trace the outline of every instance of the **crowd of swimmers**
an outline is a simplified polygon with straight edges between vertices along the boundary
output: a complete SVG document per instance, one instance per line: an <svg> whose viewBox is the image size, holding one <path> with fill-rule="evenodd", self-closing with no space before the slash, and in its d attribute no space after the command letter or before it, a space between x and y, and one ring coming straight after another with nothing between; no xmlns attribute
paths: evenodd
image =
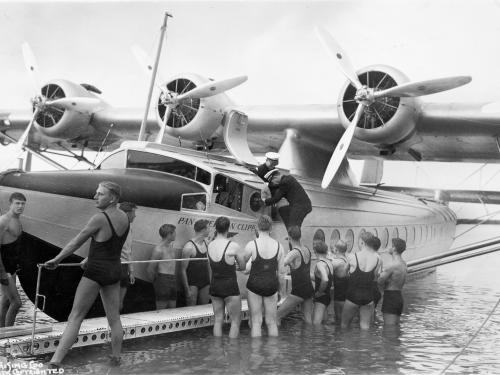
<svg viewBox="0 0 500 375"><path fill-rule="evenodd" d="M280 320L300 305L306 323L318 325L324 323L332 301L336 324L348 329L354 318L359 319L360 329L368 329L373 321L375 308L381 297L380 289L384 292L382 311L385 324L398 324L403 307L402 289L406 278L406 265L401 256L406 246L403 240L395 237L389 250L393 260L383 264L378 252L381 241L368 231L361 234L359 251L347 253L347 244L340 240L327 246L324 241L314 241L312 252L303 242L300 225L308 209L306 205L286 212L288 233L285 246L272 236L272 219L265 215L258 217L256 237L243 247L229 238L230 219L222 216L215 219L215 236L209 241L209 221L200 219L194 223L194 237L184 245L180 262L180 283L185 295L187 306L212 303L214 315L213 335L222 336L225 311L230 315L229 337L234 338L239 335L241 319L241 291L238 284L237 271L249 274L246 285L251 337L261 337L264 322L269 336L278 336ZM45 263L46 268L53 269L90 239L89 255L82 263L84 274L79 283L65 330L50 363L51 367L58 367L77 337L82 322L98 295L100 294L111 331L112 363L119 364L123 333L120 316L127 287L135 281L132 263L128 263L132 258L130 223L134 222L136 205L130 202L119 203L121 194L120 185L105 181L98 185L94 198L100 212L92 216L81 232L64 247L57 256ZM0 280L2 295L0 310L0 326L13 325L21 303L15 282L19 260L15 258L22 231L20 218L26 203L26 197L19 193L12 193L9 210L0 217ZM176 226L164 223L159 230L161 241L153 250L147 272L154 282L157 309L174 308L178 300L177 257L174 247ZM285 279L289 269L292 291L287 291ZM271 169L271 178L279 173Z"/></svg>

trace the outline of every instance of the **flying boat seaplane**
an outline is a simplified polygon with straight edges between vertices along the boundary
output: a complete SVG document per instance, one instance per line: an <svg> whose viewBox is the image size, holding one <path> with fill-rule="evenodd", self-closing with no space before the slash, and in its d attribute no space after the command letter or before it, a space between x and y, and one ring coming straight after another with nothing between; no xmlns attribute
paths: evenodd
<svg viewBox="0 0 500 375"><path fill-rule="evenodd" d="M9 171L0 175L0 201L4 206L13 191L23 192L29 198L23 218L25 244L22 257L21 284L32 301L35 293L37 265L55 256L65 244L79 232L95 211L93 196L98 183L105 180L117 182L123 189L122 200L136 203L138 207L132 248L134 260L149 260L154 245L159 242L158 227L169 222L177 227L175 246L179 251L194 234L193 223L203 217L212 225L218 216L226 216L231 220L230 236L242 246L255 237L256 220L259 215L272 213L261 202L261 191L267 185L246 167L257 164L254 154L272 150L280 152L280 165L286 173L294 174L311 198L313 209L302 224L303 242L310 247L314 241L334 242L343 238L350 252L358 251L360 235L367 230L381 239L382 249L388 246L392 238L402 238L407 242L406 261L421 265L448 253L453 240L457 217L447 205L440 202L358 184L344 155L376 160L366 164L362 180L377 185L382 175L382 159L451 160L489 160L497 157L496 117L481 110L484 106L462 106L447 104L422 104L417 97L456 88L469 82L471 77L452 77L411 83L404 74L389 66L370 66L356 72L344 52L327 31L318 28L318 35L339 64L348 79L339 96L337 107L315 105L288 107L246 107L233 104L224 91L243 82L244 77L214 82L196 75L179 76L164 84L156 105L160 128L155 142L143 140L148 124L141 124L139 141L125 141L96 167L87 171L61 171L39 172ZM54 271L42 270L40 293L45 295L45 313L59 320L67 319L82 271L77 267L60 267ZM124 313L155 309L154 291L144 263L134 266L136 283L130 287L124 302ZM279 216L274 218L273 237L286 242L286 229ZM88 254L88 243L64 261L72 263L81 261ZM205 145L202 151L164 143L164 138L180 140L182 145ZM224 143L225 154L207 146L207 140ZM88 317L103 314L97 301ZM241 272L238 276L243 296L246 276ZM38 106L30 126L38 124Z"/></svg>

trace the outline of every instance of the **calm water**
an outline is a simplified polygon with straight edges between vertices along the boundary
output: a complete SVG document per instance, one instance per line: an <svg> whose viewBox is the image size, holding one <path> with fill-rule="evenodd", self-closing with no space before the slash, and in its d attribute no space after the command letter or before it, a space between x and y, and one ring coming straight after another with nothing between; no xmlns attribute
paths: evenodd
<svg viewBox="0 0 500 375"><path fill-rule="evenodd" d="M434 273L407 281L404 292L406 304L400 329L386 330L381 323L381 314L378 310L379 320L370 332L361 332L356 328L343 333L332 323L317 329L304 325L296 315L284 321L278 338L251 339L246 322L242 326L241 336L238 340L216 339L211 336L211 329L201 329L124 343L121 368L110 368L107 362L108 346L72 350L65 359L65 373L98 373L151 374L155 373L192 374L285 374L290 373L313 374L339 374L378 373L393 374L440 373L466 345L490 313L500 297L500 254L493 254L441 267ZM500 373L500 306L478 335L446 373ZM30 320L32 310L28 308L22 314L23 319Z"/></svg>

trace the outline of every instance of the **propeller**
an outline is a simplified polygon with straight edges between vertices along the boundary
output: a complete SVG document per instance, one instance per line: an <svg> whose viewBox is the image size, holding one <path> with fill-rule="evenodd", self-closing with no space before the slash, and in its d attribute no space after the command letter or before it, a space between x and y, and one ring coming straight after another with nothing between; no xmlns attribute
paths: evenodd
<svg viewBox="0 0 500 375"><path fill-rule="evenodd" d="M210 81L185 92L178 92L163 85L166 81L163 74L158 70L157 72L158 78L162 84L156 84L162 93L160 97L161 102L166 108L161 127L156 139L156 143L161 143L170 114L184 101L195 99L201 99L217 95L229 90L245 82L249 78L246 76L241 76L215 81ZM137 45L131 47L134 55L148 77L151 75L153 68L151 61L153 61L143 49Z"/></svg>
<svg viewBox="0 0 500 375"><path fill-rule="evenodd" d="M372 105L382 103L389 97L395 98L408 97L419 97L453 89L465 85L471 81L471 76L457 76L421 81L406 83L385 89L379 89L378 86L373 88L361 84L350 60L341 47L325 28L317 27L316 32L320 40L330 55L334 57L341 71L356 89L356 93L354 99L358 104L353 120L344 133L336 147L331 158L324 175L321 186L325 189L330 184L338 170L342 161L346 154L351 142L360 117L364 110L369 110Z"/></svg>

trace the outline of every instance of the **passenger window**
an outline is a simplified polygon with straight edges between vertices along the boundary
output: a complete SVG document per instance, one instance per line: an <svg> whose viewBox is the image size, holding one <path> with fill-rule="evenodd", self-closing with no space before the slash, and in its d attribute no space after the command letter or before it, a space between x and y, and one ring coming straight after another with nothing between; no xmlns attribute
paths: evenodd
<svg viewBox="0 0 500 375"><path fill-rule="evenodd" d="M409 227L408 234L408 236L407 245L411 245L413 246L415 239L415 227L411 226L413 227Z"/></svg>
<svg viewBox="0 0 500 375"><path fill-rule="evenodd" d="M357 244L359 250L361 250L361 241L362 241L361 237L365 232L366 234L366 230L365 229L361 229L361 231L359 233Z"/></svg>
<svg viewBox="0 0 500 375"><path fill-rule="evenodd" d="M421 226L417 226L415 232L415 245L418 245L420 243L421 239Z"/></svg>
<svg viewBox="0 0 500 375"><path fill-rule="evenodd" d="M392 238L399 238L399 234L398 229L396 226L393 230L392 234Z"/></svg>
<svg viewBox="0 0 500 375"><path fill-rule="evenodd" d="M332 232L330 239L330 250L333 254L335 250L334 248L335 244L340 240L340 232L336 229L335 228Z"/></svg>
<svg viewBox="0 0 500 375"><path fill-rule="evenodd" d="M402 227L402 230L400 232L400 238L406 242L407 240L407 229L406 227Z"/></svg>
<svg viewBox="0 0 500 375"><path fill-rule="evenodd" d="M182 195L181 208L183 209L187 209L201 211L206 211L207 199L207 197L205 193L187 193Z"/></svg>
<svg viewBox="0 0 500 375"><path fill-rule="evenodd" d="M345 236L345 241L347 245L347 252L351 252L352 248L353 250L354 240L354 233L352 229L348 229Z"/></svg>
<svg viewBox="0 0 500 375"><path fill-rule="evenodd" d="M243 189L243 184L231 178L221 174L217 174L215 178L214 183L214 188L213 192L215 197L215 203L241 212Z"/></svg>
<svg viewBox="0 0 500 375"><path fill-rule="evenodd" d="M313 237L313 246L314 244L314 243L319 241L320 242L325 242L325 234L323 230L322 229L318 229L315 233Z"/></svg>

